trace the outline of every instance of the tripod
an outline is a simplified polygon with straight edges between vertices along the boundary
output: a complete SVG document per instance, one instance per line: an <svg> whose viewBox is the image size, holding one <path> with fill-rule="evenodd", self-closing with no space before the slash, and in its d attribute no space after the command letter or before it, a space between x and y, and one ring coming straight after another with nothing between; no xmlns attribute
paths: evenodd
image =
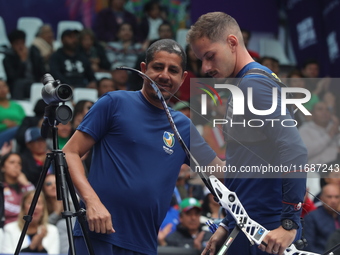
<svg viewBox="0 0 340 255"><path fill-rule="evenodd" d="M41 173L39 179L33 199L27 215L24 216L25 223L15 251L15 255L19 254L23 242L30 222L32 221L32 217L45 179L49 168L52 162L54 162L56 179L57 193L57 199L63 201L64 212L62 212L62 216L66 219L67 230L69 245L69 251L71 255L76 255L75 250L72 229L72 217L76 216L77 217L81 227L89 255L94 255L94 251L85 225L86 221L86 211L80 207L72 181L68 169L64 153L58 149L58 138L57 129L58 121L54 119L52 128L53 148L52 153L47 153L46 159ZM68 192L69 192L75 208L76 213L72 213L70 209ZM51 113L51 108L47 110ZM55 110L56 106L51 107ZM51 118L51 115L46 117ZM42 133L44 133L42 129Z"/></svg>

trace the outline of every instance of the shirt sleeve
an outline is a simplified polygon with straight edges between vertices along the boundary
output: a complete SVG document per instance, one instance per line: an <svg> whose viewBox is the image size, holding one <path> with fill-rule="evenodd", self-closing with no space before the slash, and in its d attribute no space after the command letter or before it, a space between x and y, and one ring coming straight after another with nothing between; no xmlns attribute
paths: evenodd
<svg viewBox="0 0 340 255"><path fill-rule="evenodd" d="M281 88L273 81L268 78L252 78L247 78L240 88L246 96L244 101L248 102L248 97L256 98L252 101L255 109L260 110L267 110L273 108L271 113L264 115L256 115L250 111L247 106L245 111L246 119L260 119L264 121L263 132L279 153L279 161L281 165L289 169L288 173L282 173L282 210L281 219L290 219L297 223L300 223L300 218L302 206L306 190L306 174L304 171L304 167L307 162L307 150L304 144L294 121L294 115L292 117L287 107L283 116L281 112ZM252 95L249 94L249 88L252 88ZM277 96L275 96L274 91L277 90ZM276 121L268 121L268 119L274 120Z"/></svg>
<svg viewBox="0 0 340 255"><path fill-rule="evenodd" d="M216 154L211 148L205 141L196 128L193 124L194 123L190 122L190 151L192 155L197 161L200 165L201 166L208 166L213 160L216 156ZM190 162L191 166L195 166L196 168L196 164L194 162Z"/></svg>
<svg viewBox="0 0 340 255"><path fill-rule="evenodd" d="M106 134L111 126L112 120L114 116L114 112L116 108L110 95L106 94L99 99L91 108L85 116L83 120L77 128L79 130L88 134L97 142L102 137Z"/></svg>

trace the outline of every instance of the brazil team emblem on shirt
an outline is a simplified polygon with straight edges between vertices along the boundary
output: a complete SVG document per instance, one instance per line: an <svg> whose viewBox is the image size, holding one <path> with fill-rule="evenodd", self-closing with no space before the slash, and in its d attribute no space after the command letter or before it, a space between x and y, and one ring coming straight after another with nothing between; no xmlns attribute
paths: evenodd
<svg viewBox="0 0 340 255"><path fill-rule="evenodd" d="M174 134L173 134L169 132L165 131L163 135L163 139L164 143L167 147L172 148L174 146L175 142Z"/></svg>

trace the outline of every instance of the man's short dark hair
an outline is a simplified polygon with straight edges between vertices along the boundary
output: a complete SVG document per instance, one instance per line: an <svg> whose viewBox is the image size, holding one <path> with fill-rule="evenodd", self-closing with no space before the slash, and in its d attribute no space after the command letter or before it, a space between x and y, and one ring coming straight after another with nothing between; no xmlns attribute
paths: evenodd
<svg viewBox="0 0 340 255"><path fill-rule="evenodd" d="M172 53L176 54L182 58L181 66L184 73L186 66L186 58L187 60L186 54L183 48L175 41L171 39L162 39L157 41L150 45L146 52L146 59L145 61L147 66L151 61L153 61L155 53L162 51L163 51L167 52L171 54Z"/></svg>
<svg viewBox="0 0 340 255"><path fill-rule="evenodd" d="M16 29L14 30L8 34L8 38L11 44L16 41L20 40L24 40L25 42L26 36L25 32L21 30Z"/></svg>
<svg viewBox="0 0 340 255"><path fill-rule="evenodd" d="M315 59L308 59L304 61L302 67L303 69L307 67L307 66L311 64L315 64L319 66L319 62Z"/></svg>

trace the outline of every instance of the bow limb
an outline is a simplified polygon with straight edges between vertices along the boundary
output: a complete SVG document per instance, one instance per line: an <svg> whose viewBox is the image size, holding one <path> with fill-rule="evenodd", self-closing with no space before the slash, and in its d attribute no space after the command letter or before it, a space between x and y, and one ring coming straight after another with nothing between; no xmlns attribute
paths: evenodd
<svg viewBox="0 0 340 255"><path fill-rule="evenodd" d="M270 231L265 228L260 224L250 218L237 196L236 193L231 191L222 184L215 176L211 175L209 178L210 183L215 192L221 206L229 212L235 220L237 225L238 225L248 238L258 245L262 244L266 245L263 241L264 238ZM284 252L285 255L321 255L319 254L300 250L296 249L295 245L291 244Z"/></svg>

